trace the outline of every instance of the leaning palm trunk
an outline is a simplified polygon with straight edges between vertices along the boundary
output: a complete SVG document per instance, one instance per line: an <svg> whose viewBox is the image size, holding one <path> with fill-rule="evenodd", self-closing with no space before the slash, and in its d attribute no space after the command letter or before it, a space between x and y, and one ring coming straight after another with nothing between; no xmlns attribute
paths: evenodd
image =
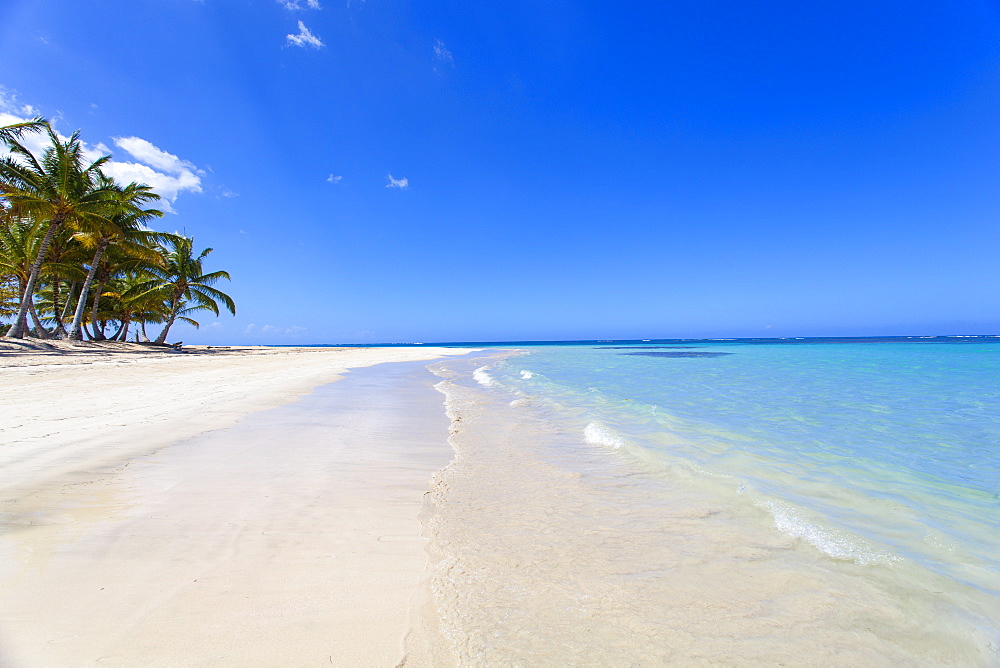
<svg viewBox="0 0 1000 668"><path fill-rule="evenodd" d="M79 286L79 281L73 282L67 284L66 302L62 310L61 318L64 323L66 319L69 316L71 311L74 297Z"/></svg>
<svg viewBox="0 0 1000 668"><path fill-rule="evenodd" d="M52 219L49 223L48 228L40 246L30 271L28 280L21 298L19 309L13 324L5 337L10 338L23 338L26 328L27 313L32 305L32 296L39 276L42 263L47 253L52 239L64 222L61 216Z"/></svg>
<svg viewBox="0 0 1000 668"><path fill-rule="evenodd" d="M99 304L100 298L103 292L104 283L99 283L94 293L92 304L91 326L94 333L92 338L97 341L104 340L107 338L104 332L106 321L101 323L100 328L98 324Z"/></svg>
<svg viewBox="0 0 1000 668"><path fill-rule="evenodd" d="M35 307L32 302L29 307L29 313L35 328L37 338L46 339L51 338L50 334L47 329L43 325Z"/></svg>
<svg viewBox="0 0 1000 668"><path fill-rule="evenodd" d="M87 298L97 270L99 261L107 247L108 242L102 239L99 243L87 275L82 287L68 338L74 340L83 340L82 326L82 322L87 303ZM94 314L94 322L96 323L97 306L95 301Z"/></svg>
<svg viewBox="0 0 1000 668"><path fill-rule="evenodd" d="M175 320L179 309L180 300L180 296L175 296L171 303L171 311L165 326L154 343L161 344L165 343L168 332Z"/></svg>
<svg viewBox="0 0 1000 668"><path fill-rule="evenodd" d="M64 314L61 314L60 303L60 280L57 276L53 283L53 296L52 300L53 314L56 322L52 333L55 339L66 335L64 323ZM69 302L69 297L67 294L67 306Z"/></svg>
<svg viewBox="0 0 1000 668"><path fill-rule="evenodd" d="M117 337L112 337L116 340L124 342L127 341L127 337L130 325L131 325L131 320L128 316L124 316L120 330Z"/></svg>

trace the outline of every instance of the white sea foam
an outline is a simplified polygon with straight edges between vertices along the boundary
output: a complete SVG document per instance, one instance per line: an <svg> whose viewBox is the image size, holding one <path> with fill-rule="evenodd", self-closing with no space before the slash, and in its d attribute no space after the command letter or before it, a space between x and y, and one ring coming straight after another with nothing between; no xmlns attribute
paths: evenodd
<svg viewBox="0 0 1000 668"><path fill-rule="evenodd" d="M522 370L520 373L522 379L530 379L533 377L533 373L531 371L527 370Z"/></svg>
<svg viewBox="0 0 1000 668"><path fill-rule="evenodd" d="M476 369L473 373L473 378L481 385L485 387L492 387L496 381L487 372L488 366L484 366Z"/></svg>
<svg viewBox="0 0 1000 668"><path fill-rule="evenodd" d="M774 499L761 501L757 504L769 511L773 517L775 526L779 531L808 543L834 559L849 560L861 565L867 565L897 561L898 557L863 544L858 540L838 530L824 528L802 517L800 512L788 504Z"/></svg>
<svg viewBox="0 0 1000 668"><path fill-rule="evenodd" d="M584 428L584 439L586 443L593 445L600 445L615 449L619 449L627 444L624 438L620 436L617 432L597 422L591 422Z"/></svg>

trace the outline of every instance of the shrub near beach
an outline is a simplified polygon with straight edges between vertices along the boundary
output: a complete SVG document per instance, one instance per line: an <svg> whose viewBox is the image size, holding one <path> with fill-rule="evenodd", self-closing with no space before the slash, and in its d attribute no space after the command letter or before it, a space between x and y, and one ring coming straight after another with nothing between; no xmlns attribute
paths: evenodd
<svg viewBox="0 0 1000 668"><path fill-rule="evenodd" d="M0 138L8 152L0 161L0 320L0 329L8 339L25 337L127 341L131 331L135 341L148 341L147 325L157 325L156 343L164 343L172 326L179 320L198 327L198 312L220 313L220 307L235 315L235 305L231 297L215 287L220 279L231 280L227 271L204 271L203 262L213 249L196 250L193 237L154 231L146 225L164 214L152 206L161 198L147 185L138 183L120 184L101 171L110 156L89 160L77 131L68 138L59 137L47 120L37 119L0 128ZM37 156L22 141L29 132L46 134L49 145Z"/></svg>

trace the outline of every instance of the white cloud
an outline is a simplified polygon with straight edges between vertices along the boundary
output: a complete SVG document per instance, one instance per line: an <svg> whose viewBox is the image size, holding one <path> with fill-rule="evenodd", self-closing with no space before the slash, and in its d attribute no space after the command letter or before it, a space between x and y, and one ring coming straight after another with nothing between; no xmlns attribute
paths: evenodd
<svg viewBox="0 0 1000 668"><path fill-rule="evenodd" d="M318 0L307 0L307 5L309 9L312 9L317 10L321 9L321 6Z"/></svg>
<svg viewBox="0 0 1000 668"><path fill-rule="evenodd" d="M41 156L48 144L48 135L36 132L28 132L21 135L19 142L37 156ZM26 115L18 115L0 111L0 126L11 125L23 122L29 120L30 116ZM0 156L7 155L6 149L0 149Z"/></svg>
<svg viewBox="0 0 1000 668"><path fill-rule="evenodd" d="M182 160L175 155L165 152L146 140L134 137L117 137L113 138L115 145L124 150L138 160L152 167L174 174L181 174L185 172L194 172L204 174L188 161Z"/></svg>
<svg viewBox="0 0 1000 668"><path fill-rule="evenodd" d="M326 180L327 182L335 184L340 183L343 177L339 175L335 176L334 174L330 174L327 178Z"/></svg>
<svg viewBox="0 0 1000 668"><path fill-rule="evenodd" d="M168 212L175 212L172 206L180 192L202 192L201 179L205 172L190 162L159 148L147 140L135 136L113 138L114 144L129 154L135 161L110 160L101 168L105 173L121 183L137 182L146 184L162 197L155 207ZM40 113L35 106L18 104L16 95L0 88L0 126L20 122ZM50 141L45 133L29 133L22 136L22 144L37 156L42 156ZM100 142L93 145L83 144L85 160L93 161L112 152L106 144ZM64 141L68 138L57 131L58 136Z"/></svg>
<svg viewBox="0 0 1000 668"><path fill-rule="evenodd" d="M192 163L160 149L147 140L134 137L113 137L114 143L133 157L137 162L109 161L103 169L108 175L123 183L135 182L147 184L164 199L158 204L167 211L173 212L171 205L182 191L202 192L201 177L205 173ZM99 144L99 148L106 148Z"/></svg>
<svg viewBox="0 0 1000 668"><path fill-rule="evenodd" d="M435 59L440 63L444 65L454 66L454 57L451 51L447 48L442 40L436 39L434 45L434 51Z"/></svg>
<svg viewBox="0 0 1000 668"><path fill-rule="evenodd" d="M398 188L402 190L408 189L409 183L407 178L395 179L390 172L387 176L388 182L385 187L388 188Z"/></svg>
<svg viewBox="0 0 1000 668"><path fill-rule="evenodd" d="M324 43L306 27L301 20L298 22L299 34L287 34L287 43L295 46L304 47L320 48L324 46Z"/></svg>
<svg viewBox="0 0 1000 668"><path fill-rule="evenodd" d="M185 191L202 192L200 177L191 172L185 172L178 175L165 174L139 162L120 162L112 160L103 166L102 170L117 181L121 183L137 182L149 185L162 199L155 205L166 212L174 212L171 205L180 193Z"/></svg>

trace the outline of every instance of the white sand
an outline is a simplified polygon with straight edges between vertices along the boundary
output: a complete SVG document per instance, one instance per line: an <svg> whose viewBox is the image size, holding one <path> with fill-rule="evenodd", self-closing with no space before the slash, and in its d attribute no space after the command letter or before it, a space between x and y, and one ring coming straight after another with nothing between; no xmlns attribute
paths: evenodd
<svg viewBox="0 0 1000 668"><path fill-rule="evenodd" d="M403 639L419 597L426 558L417 515L432 472L448 462L447 427L440 396L412 375L392 376L393 364L332 385L275 411L257 412L292 402L351 368L467 353L456 349L408 348L404 349L285 349L197 355L0 355L3 399L0 403L0 651L1 665L262 665L392 666L403 660Z"/></svg>

